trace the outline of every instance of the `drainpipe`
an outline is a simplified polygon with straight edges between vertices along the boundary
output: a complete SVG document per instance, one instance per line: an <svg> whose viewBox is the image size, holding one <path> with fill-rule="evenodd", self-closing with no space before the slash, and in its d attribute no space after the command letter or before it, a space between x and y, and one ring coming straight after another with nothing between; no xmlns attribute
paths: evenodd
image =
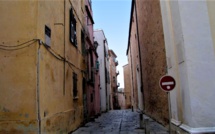
<svg viewBox="0 0 215 134"><path fill-rule="evenodd" d="M144 110L143 113L145 110L145 106L144 93L143 86L142 71L142 62L140 48L139 34L138 21L137 13L136 0L134 0L134 4L135 8L134 6L135 10L136 24L137 33L138 43L138 48L139 56L140 70L141 78L140 76L141 82L141 90L143 98L143 106Z"/></svg>
<svg viewBox="0 0 215 134"><path fill-rule="evenodd" d="M66 0L64 0L64 58L66 57L66 51L65 38L65 30L66 32L65 28L65 24L66 20L65 22L66 16ZM62 73L64 73L63 84L63 95L65 95L65 83L66 85L65 79L66 75L65 74L65 69L66 63L64 59L64 72Z"/></svg>
<svg viewBox="0 0 215 134"><path fill-rule="evenodd" d="M38 130L38 134L41 134L41 122L40 107L40 48L41 44L39 40L39 45L37 55L37 81L36 96L36 101L37 115L38 126L39 126Z"/></svg>

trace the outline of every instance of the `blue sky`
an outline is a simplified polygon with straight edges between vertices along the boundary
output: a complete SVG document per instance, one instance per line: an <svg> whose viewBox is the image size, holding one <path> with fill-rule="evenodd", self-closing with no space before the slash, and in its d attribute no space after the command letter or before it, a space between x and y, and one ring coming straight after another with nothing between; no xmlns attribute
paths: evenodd
<svg viewBox="0 0 215 134"><path fill-rule="evenodd" d="M120 87L124 87L124 81L123 70L122 66L123 66L128 63L127 62L126 49L127 51L128 39L129 26L130 16L131 4L131 0L92 0L93 16L95 24L94 25L94 29L103 29L103 30L108 41L109 49L112 49L115 53L117 55L117 59L119 63L118 67L117 65L117 70L119 70L120 74L118 77L118 82L120 83Z"/></svg>

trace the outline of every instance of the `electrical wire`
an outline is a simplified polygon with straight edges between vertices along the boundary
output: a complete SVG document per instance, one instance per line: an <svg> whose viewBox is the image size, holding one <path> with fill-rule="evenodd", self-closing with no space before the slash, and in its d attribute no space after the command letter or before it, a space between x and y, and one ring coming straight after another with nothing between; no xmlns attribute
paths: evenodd
<svg viewBox="0 0 215 134"><path fill-rule="evenodd" d="M48 52L52 55L57 59L61 61L64 61L64 59L62 59L62 58L57 56L56 54L51 51L50 52L50 48L44 45L44 46Z"/></svg>
<svg viewBox="0 0 215 134"><path fill-rule="evenodd" d="M22 49L30 46L36 42L38 41L34 39L35 41L25 46L17 48L9 48L11 49L6 48L2 48L0 47L1 50L10 51L12 51ZM21 46L21 44L19 45L20 46ZM7 47L9 47L8 45ZM13 47L15 47L14 45ZM31 39L31 41L32 41L32 40ZM24 44L22 44L22 45L23 45ZM17 46L18 46L18 45L17 45Z"/></svg>
<svg viewBox="0 0 215 134"><path fill-rule="evenodd" d="M17 45L9 46L4 45L0 45L0 50L10 51L19 50L30 46L34 44L36 42L41 40L37 39L33 39L31 40L30 40L21 44ZM56 51L49 47L44 43L42 43L47 51L53 56L57 59L61 61L62 61L66 62L73 71L75 70L71 67L73 67L83 72L85 71L77 67L72 63L62 56L56 52ZM30 43L27 45L25 44ZM27 46L23 46L25 45L26 45ZM30 42L33 42L31 43ZM24 47L21 47L22 46ZM4 47L6 48L3 48Z"/></svg>
<svg viewBox="0 0 215 134"><path fill-rule="evenodd" d="M18 47L26 44L32 41L37 40L38 39L34 39L30 40L21 44L17 45L9 46L4 45L0 45L0 46L5 47Z"/></svg>
<svg viewBox="0 0 215 134"><path fill-rule="evenodd" d="M71 65L69 64L67 65L75 72Z"/></svg>
<svg viewBox="0 0 215 134"><path fill-rule="evenodd" d="M62 61L66 62L73 71L75 70L71 67L73 67L83 72L85 71L77 67L72 63L65 58L63 57L51 48L47 46L47 45L43 43L44 47L46 48L49 53L50 51L51 56L52 55L57 59L61 61Z"/></svg>

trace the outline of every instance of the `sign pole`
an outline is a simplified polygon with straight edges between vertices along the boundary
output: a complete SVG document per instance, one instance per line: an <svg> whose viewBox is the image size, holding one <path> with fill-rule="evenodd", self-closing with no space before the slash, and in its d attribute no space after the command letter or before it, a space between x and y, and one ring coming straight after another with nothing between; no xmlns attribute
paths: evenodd
<svg viewBox="0 0 215 134"><path fill-rule="evenodd" d="M170 98L170 94L171 93L167 92L168 99L169 113L169 134L171 134L171 105Z"/></svg>
<svg viewBox="0 0 215 134"><path fill-rule="evenodd" d="M166 75L164 76L162 76L159 82L159 85L162 90L166 92L167 92L168 100L169 117L169 134L173 133L171 131L171 108L170 93L168 93L174 89L176 85L176 81L175 80L172 76Z"/></svg>

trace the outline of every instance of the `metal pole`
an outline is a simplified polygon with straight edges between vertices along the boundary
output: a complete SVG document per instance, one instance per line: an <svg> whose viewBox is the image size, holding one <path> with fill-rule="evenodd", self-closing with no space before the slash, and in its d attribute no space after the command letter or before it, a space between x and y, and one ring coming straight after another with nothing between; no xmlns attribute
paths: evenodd
<svg viewBox="0 0 215 134"><path fill-rule="evenodd" d="M170 98L170 94L171 93L167 92L168 97L168 101L169 111L169 134L171 134L171 105Z"/></svg>
<svg viewBox="0 0 215 134"><path fill-rule="evenodd" d="M139 114L140 122L139 121L140 128L144 128L143 125L143 114L141 113Z"/></svg>

